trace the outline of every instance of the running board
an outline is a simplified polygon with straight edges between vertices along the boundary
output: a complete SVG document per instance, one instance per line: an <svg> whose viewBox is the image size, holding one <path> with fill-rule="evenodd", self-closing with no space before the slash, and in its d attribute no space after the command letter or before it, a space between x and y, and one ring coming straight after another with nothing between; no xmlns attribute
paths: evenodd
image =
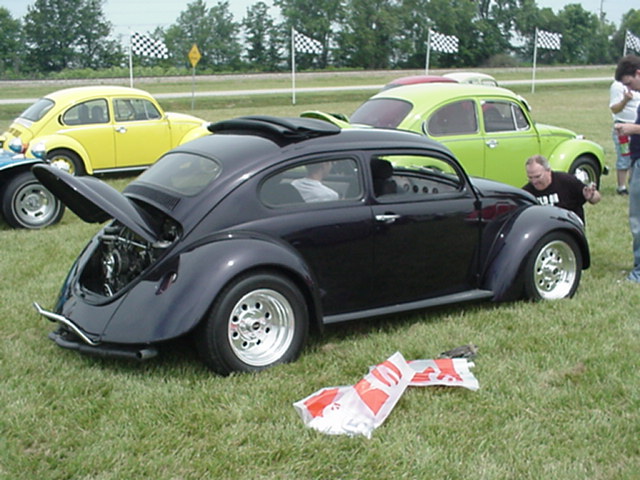
<svg viewBox="0 0 640 480"><path fill-rule="evenodd" d="M410 311L430 308L443 305L489 299L494 296L494 292L487 290L476 289L458 293L412 302L398 304L361 311L351 312L342 314L325 316L323 319L323 324L329 324L362 319L366 318L391 315Z"/></svg>

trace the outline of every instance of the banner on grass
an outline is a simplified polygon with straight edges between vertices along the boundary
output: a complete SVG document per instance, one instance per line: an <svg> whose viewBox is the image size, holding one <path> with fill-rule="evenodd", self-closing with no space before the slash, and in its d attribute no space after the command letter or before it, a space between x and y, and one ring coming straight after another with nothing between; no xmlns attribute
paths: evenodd
<svg viewBox="0 0 640 480"><path fill-rule="evenodd" d="M306 425L323 433L336 435L343 434L354 436L361 435L371 438L374 429L384 422L408 386L454 386L477 390L480 385L469 369L475 365L466 359L415 360L408 363L400 353L396 352L384 362L374 367L355 385L324 388L295 403L294 407Z"/></svg>

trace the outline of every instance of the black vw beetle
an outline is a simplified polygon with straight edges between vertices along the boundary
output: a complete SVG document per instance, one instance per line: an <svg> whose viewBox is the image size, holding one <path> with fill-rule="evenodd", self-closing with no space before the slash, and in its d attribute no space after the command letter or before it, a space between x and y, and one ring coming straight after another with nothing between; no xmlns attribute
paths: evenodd
<svg viewBox="0 0 640 480"><path fill-rule="evenodd" d="M254 116L211 124L211 134L169 151L121 193L94 177L75 177L45 164L32 167L37 178L86 222L108 222L87 245L70 270L52 312L35 304L40 314L60 325L50 336L59 346L96 355L147 358L156 355L158 343L188 334L193 335L201 359L216 372L255 371L298 357L311 326L392 314L445 304L474 300L549 299L571 297L577 289L583 269L589 266L590 256L581 221L570 211L538 205L527 192L492 181L469 178L447 148L414 133L391 130L342 129L321 120Z"/></svg>

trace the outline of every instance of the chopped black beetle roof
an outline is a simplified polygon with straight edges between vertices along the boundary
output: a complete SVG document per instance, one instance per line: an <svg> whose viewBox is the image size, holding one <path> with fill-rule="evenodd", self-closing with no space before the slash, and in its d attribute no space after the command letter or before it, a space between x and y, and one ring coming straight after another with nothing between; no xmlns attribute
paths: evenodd
<svg viewBox="0 0 640 480"><path fill-rule="evenodd" d="M269 138L280 146L319 137L338 134L341 130L338 126L322 120L298 117L247 116L212 123L207 128L212 132L218 134L234 134L255 135Z"/></svg>

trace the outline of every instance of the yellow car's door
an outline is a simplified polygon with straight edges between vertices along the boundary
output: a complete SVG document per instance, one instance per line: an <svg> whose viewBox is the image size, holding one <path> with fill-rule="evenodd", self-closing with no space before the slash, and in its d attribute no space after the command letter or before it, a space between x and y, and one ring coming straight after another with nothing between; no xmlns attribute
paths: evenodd
<svg viewBox="0 0 640 480"><path fill-rule="evenodd" d="M108 103L105 98L97 98L80 103L69 108L62 116L62 122L67 127L57 131L72 138L84 148L91 167L96 170L115 167L114 133L111 118L107 107Z"/></svg>
<svg viewBox="0 0 640 480"><path fill-rule="evenodd" d="M113 108L115 121L113 126L114 132L116 168L137 167L152 164L163 154L173 147L170 128L167 119L152 102L142 98L119 97L113 99Z"/></svg>

